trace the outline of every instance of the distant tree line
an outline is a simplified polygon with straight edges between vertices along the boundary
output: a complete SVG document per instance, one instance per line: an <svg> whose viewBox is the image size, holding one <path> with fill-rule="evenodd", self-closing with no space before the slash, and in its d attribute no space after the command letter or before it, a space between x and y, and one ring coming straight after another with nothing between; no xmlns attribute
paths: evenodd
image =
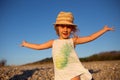
<svg viewBox="0 0 120 80"><path fill-rule="evenodd" d="M80 59L79 57L80 61L84 62L95 61L99 61L112 60L120 60L120 51L111 51L107 52L103 52L91 55L92 56L81 58ZM42 60L32 63L27 64L27 65L32 64L39 64L50 63L54 62L53 61L51 57L50 58L46 58Z"/></svg>
<svg viewBox="0 0 120 80"><path fill-rule="evenodd" d="M90 57L80 58L80 61L86 62L91 61L99 61L112 60L120 60L120 51L112 51L108 52L103 52L89 56Z"/></svg>

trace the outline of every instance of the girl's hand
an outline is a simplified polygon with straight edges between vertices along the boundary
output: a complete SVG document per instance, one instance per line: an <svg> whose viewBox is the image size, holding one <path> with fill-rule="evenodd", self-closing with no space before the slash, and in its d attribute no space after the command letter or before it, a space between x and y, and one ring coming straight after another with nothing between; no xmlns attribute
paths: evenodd
<svg viewBox="0 0 120 80"><path fill-rule="evenodd" d="M114 31L114 28L113 27L111 28L106 25L105 25L103 29L107 31Z"/></svg>
<svg viewBox="0 0 120 80"><path fill-rule="evenodd" d="M27 42L23 40L20 46L23 47L24 47Z"/></svg>

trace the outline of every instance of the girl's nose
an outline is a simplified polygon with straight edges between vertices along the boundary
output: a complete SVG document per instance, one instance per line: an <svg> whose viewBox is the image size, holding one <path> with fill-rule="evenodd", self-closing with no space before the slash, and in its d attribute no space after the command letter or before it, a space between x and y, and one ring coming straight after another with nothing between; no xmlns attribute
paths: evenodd
<svg viewBox="0 0 120 80"><path fill-rule="evenodd" d="M64 31L67 31L68 28L66 27L64 27Z"/></svg>

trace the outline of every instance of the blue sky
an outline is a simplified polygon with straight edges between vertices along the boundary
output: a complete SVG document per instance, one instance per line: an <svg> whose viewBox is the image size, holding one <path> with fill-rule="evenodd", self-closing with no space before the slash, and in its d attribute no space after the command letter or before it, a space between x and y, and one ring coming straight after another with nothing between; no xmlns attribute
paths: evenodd
<svg viewBox="0 0 120 80"><path fill-rule="evenodd" d="M89 56L93 54L106 51L119 50L120 50L120 4L120 0L68 0L39 0L0 0L0 60L5 59L7 60L7 64L11 64L18 65L25 64L31 62L37 61L52 56L51 51L51 49L38 51L40 50L34 50L22 47L19 46L23 40L25 40L29 42L34 43L40 44L52 39L56 39L58 38L53 27L53 23L54 23L59 12L62 11L72 12L74 16L75 20L74 23L78 25L78 27L80 30L79 36L87 36L103 28L104 25L107 25L111 27L114 26L116 30L113 32L111 31L106 33L99 38L89 43L78 45L76 48L76 53L77 51L79 57L84 57Z"/></svg>

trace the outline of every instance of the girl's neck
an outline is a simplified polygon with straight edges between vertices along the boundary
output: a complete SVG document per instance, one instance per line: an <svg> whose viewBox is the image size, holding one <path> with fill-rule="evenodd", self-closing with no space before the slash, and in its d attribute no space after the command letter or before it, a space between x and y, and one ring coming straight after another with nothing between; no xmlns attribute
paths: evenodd
<svg viewBox="0 0 120 80"><path fill-rule="evenodd" d="M60 40L66 40L71 38L57 38Z"/></svg>
<svg viewBox="0 0 120 80"><path fill-rule="evenodd" d="M63 40L70 39L70 37L66 38L60 37L57 39Z"/></svg>

